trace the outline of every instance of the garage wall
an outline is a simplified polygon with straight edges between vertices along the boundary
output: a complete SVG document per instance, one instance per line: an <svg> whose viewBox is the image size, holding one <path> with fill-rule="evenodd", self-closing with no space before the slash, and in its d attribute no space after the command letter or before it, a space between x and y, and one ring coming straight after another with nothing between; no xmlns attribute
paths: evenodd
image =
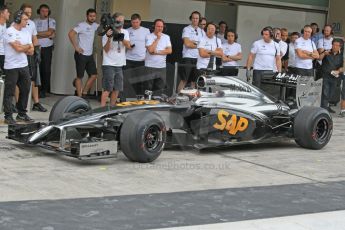
<svg viewBox="0 0 345 230"><path fill-rule="evenodd" d="M206 8L205 15L208 21L212 21L217 24L221 21L225 21L229 27L227 28L236 29L237 13L237 7L238 6L225 3L209 2L206 3Z"/></svg>
<svg viewBox="0 0 345 230"><path fill-rule="evenodd" d="M342 38L345 34L345 16L344 18L345 1L343 0L334 0L330 1L328 23L333 25L335 28L335 35L338 36L342 36Z"/></svg>
<svg viewBox="0 0 345 230"><path fill-rule="evenodd" d="M127 0L114 0L113 3L112 12L120 12L124 14L126 18L128 20L133 13L138 13L142 16L142 20L150 20L150 7L151 1L149 0L131 0L130 3L132 4L127 4L130 2Z"/></svg>
<svg viewBox="0 0 345 230"><path fill-rule="evenodd" d="M158 18L161 18L170 23L185 24L190 22L188 18L191 12L196 10L200 12L204 15L206 3L202 1L186 0L131 0L129 5L129 0L113 0L112 12L121 12L126 16L126 20L130 18L131 14L135 13L139 13L144 21L153 21Z"/></svg>
<svg viewBox="0 0 345 230"><path fill-rule="evenodd" d="M151 0L150 10L151 14L151 22L157 18L161 18L170 23L185 24L190 24L189 17L191 12L195 11L199 11L204 16L205 12L206 3L201 1L197 1L175 0L173 1L169 0Z"/></svg>

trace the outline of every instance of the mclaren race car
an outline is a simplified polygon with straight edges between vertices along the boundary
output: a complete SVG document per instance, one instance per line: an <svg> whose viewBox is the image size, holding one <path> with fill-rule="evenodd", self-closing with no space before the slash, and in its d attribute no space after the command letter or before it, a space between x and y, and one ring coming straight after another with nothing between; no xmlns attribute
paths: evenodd
<svg viewBox="0 0 345 230"><path fill-rule="evenodd" d="M328 111L318 107L305 106L300 109L294 109L282 101L278 101L255 87L234 77L226 77L206 74L199 77L197 81L197 89L184 89L178 94L171 97L164 96L153 96L149 90L144 99L119 103L115 106L92 109L87 101L81 98L73 96L67 96L56 102L51 111L48 123L15 124L8 127L8 138L27 144L53 150L68 156L80 159L95 159L115 157L118 151L122 151L129 160L137 162L151 162L158 158L164 148L175 145L193 147L199 149L222 146L229 146L279 141L289 138L294 139L299 146L310 149L322 149L331 139L333 124L332 119Z"/></svg>

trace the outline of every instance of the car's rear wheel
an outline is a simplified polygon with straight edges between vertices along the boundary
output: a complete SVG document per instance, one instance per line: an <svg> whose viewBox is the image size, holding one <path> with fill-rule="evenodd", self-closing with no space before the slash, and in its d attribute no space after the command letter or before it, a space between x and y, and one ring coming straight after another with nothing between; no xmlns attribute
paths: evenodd
<svg viewBox="0 0 345 230"><path fill-rule="evenodd" d="M49 121L54 122L56 122L67 117L72 114L81 114L91 110L91 106L89 104L85 99L75 96L69 96L59 99L53 106L49 116Z"/></svg>
<svg viewBox="0 0 345 230"><path fill-rule="evenodd" d="M333 128L333 124L332 119L328 111L322 108L318 107L303 107L297 114L294 120L294 135L296 143L302 147L312 149L320 149L324 147L329 141L331 137Z"/></svg>
<svg viewBox="0 0 345 230"><path fill-rule="evenodd" d="M166 130L164 122L160 116L156 113L151 111L136 111L129 114L126 118L121 128L120 139L120 145L121 149L127 158L132 161L143 163L151 162L158 158L162 151L163 151L166 139Z"/></svg>

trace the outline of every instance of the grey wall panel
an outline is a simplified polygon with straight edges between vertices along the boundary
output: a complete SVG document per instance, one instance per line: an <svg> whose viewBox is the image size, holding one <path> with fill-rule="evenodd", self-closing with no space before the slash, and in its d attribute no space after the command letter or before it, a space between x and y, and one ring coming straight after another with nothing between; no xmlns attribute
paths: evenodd
<svg viewBox="0 0 345 230"><path fill-rule="evenodd" d="M236 29L237 8L237 6L221 3L207 2L206 5L206 10L205 15L208 21L212 21L218 24L220 21L224 21L227 23L228 27L232 29Z"/></svg>
<svg viewBox="0 0 345 230"><path fill-rule="evenodd" d="M75 89L72 85L72 82L76 75L74 57L74 50L68 38L68 33L70 29L74 27L77 23L85 20L85 13L88 8L94 8L95 4L95 0L59 0L58 5L58 14L56 18L57 23L55 43L55 48L53 57L53 61L51 83L51 89L52 93L61 94L73 94Z"/></svg>

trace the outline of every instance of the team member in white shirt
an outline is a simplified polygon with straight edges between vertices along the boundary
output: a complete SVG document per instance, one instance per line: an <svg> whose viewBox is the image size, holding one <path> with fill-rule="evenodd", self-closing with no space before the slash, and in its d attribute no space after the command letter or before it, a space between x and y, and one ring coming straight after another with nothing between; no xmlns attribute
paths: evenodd
<svg viewBox="0 0 345 230"><path fill-rule="evenodd" d="M18 114L16 118L19 121L24 121L29 122L33 121L27 114L27 109L26 111L30 91L31 77L29 71L27 55L33 55L34 51L34 47L32 43L32 39L29 33L22 30L27 24L29 18L23 11L19 11L14 14L14 23L6 31L4 39L5 59L4 67L6 76L5 80L4 103L5 123L9 124L13 124L17 122L13 119L12 102L12 98L14 97L16 85L18 85L20 92L17 106Z"/></svg>
<svg viewBox="0 0 345 230"><path fill-rule="evenodd" d="M4 36L6 32L6 22L9 20L10 14L6 5L0 7L0 66L1 70L4 70L4 62L5 58L4 45Z"/></svg>
<svg viewBox="0 0 345 230"><path fill-rule="evenodd" d="M103 79L102 83L103 91L101 98L101 106L106 106L106 101L110 93L110 105L112 106L116 105L117 98L119 94L119 92L123 90L123 68L126 64L126 56L125 49L130 47L130 43L128 31L123 29L124 21L124 15L120 13L116 13L112 16L115 20L115 26L116 31L108 30L106 34L102 37L103 55L103 64L102 62ZM114 40L114 35L119 35L118 39Z"/></svg>
<svg viewBox="0 0 345 230"><path fill-rule="evenodd" d="M216 57L221 58L223 55L223 51L222 46L221 39L217 38L215 34L216 30L216 24L210 22L205 26L206 32L206 36L202 39L198 45L199 57L198 55L197 64L197 69L199 73L199 74L204 70L208 68L212 68L214 71L216 68Z"/></svg>
<svg viewBox="0 0 345 230"><path fill-rule="evenodd" d="M23 4L20 9L24 11L24 12L28 17L29 19L27 25L22 30L27 32L31 35L33 44L35 49L34 55L28 55L29 70L30 70L32 86L32 98L34 103L33 106L32 110L35 111L43 112L47 112L47 109L43 107L39 100L39 88L38 88L41 84L40 76L38 74L38 67L40 60L40 48L37 37L37 32L36 27L34 22L30 19L32 15L32 6L29 4ZM19 90L16 90L16 98L18 101L19 95Z"/></svg>
<svg viewBox="0 0 345 230"><path fill-rule="evenodd" d="M247 75L247 81L251 80L250 79L250 69L253 63L253 83L256 87L261 88L261 83L262 79L267 72L270 73L276 71L281 72L281 58L280 53L281 53L280 49L279 44L273 41L273 32L270 28L266 27L261 30L262 39L255 41L252 46L250 53L248 57L246 66L247 68L246 77Z"/></svg>
<svg viewBox="0 0 345 230"><path fill-rule="evenodd" d="M182 64L188 65L190 66L185 66L180 68L180 76L181 80L178 87L178 92L184 88L188 81L191 83L191 87L195 88L195 83L197 76L196 66L198 55L198 51L197 46L202 38L206 36L204 31L199 27L199 22L202 15L197 11L191 13L190 18L191 24L183 29L182 35L183 43L182 60Z"/></svg>
<svg viewBox="0 0 345 230"><path fill-rule="evenodd" d="M164 93L166 88L166 59L167 55L172 53L172 47L169 35L163 33L164 28L166 23L161 19L156 19L154 22L154 31L150 34L146 36L146 46L147 50L145 60L145 65L148 75L149 79L145 84L147 89L153 91L160 91L160 93Z"/></svg>
<svg viewBox="0 0 345 230"><path fill-rule="evenodd" d="M75 60L77 77L74 81L74 84L76 88L77 96L81 97L86 96L89 90L93 85L94 82L97 78L97 69L95 61L93 55L93 48L95 33L99 25L95 22L96 20L96 9L88 9L86 12L86 21L80 22L77 26L70 30L68 35L71 42L75 50L74 57ZM82 85L82 80L85 70L89 76L89 77L83 89Z"/></svg>
<svg viewBox="0 0 345 230"><path fill-rule="evenodd" d="M54 45L53 39L55 36L56 23L54 19L50 17L51 12L49 6L45 4L42 4L37 11L39 18L34 19L38 34L37 35L39 43L41 47L41 56L40 69L41 83L42 83L40 91L40 97L43 98L46 96L46 93L50 93L50 88L51 68L52 56Z"/></svg>
<svg viewBox="0 0 345 230"><path fill-rule="evenodd" d="M225 34L228 29L227 23L224 21L220 21L218 25L219 30L217 34L217 38L219 38L220 39L222 44L227 42L227 39L225 38Z"/></svg>
<svg viewBox="0 0 345 230"><path fill-rule="evenodd" d="M228 27L225 21L220 21L218 25L218 30L216 30L216 34L217 38L219 38L220 39L222 44L227 42L227 39L225 37L225 33L228 29ZM222 59L218 57L216 59L216 66L219 67L222 65Z"/></svg>
<svg viewBox="0 0 345 230"><path fill-rule="evenodd" d="M278 28L274 28L273 31L274 37L274 41L279 44L280 49L281 53L280 51L280 56L282 57L286 54L288 45L287 44L287 43L282 40L281 34L281 30Z"/></svg>
<svg viewBox="0 0 345 230"><path fill-rule="evenodd" d="M288 72L294 74L296 74L295 70L296 66L295 59L296 55L295 48L295 42L299 37L299 33L297 32L292 32L290 36L290 41L288 51L289 49L288 64Z"/></svg>
<svg viewBox="0 0 345 230"><path fill-rule="evenodd" d="M310 38L311 37L312 29L310 25L306 25L305 27L304 25L303 33L302 37L298 38L295 43L296 59L295 57L296 70L296 74L304 76L312 76L314 75L313 70L313 60L319 58L319 54L318 53L315 45Z"/></svg>
<svg viewBox="0 0 345 230"><path fill-rule="evenodd" d="M131 49L127 49L126 56L126 70L125 74L129 82L132 86L134 90L137 95L143 95L145 90L143 81L145 65L145 59L146 51L145 40L146 36L150 33L149 29L141 26L141 16L135 13L131 17L131 27L127 29L129 34L129 38L131 43Z"/></svg>
<svg viewBox="0 0 345 230"><path fill-rule="evenodd" d="M285 28L280 28L281 34L281 40L287 44L287 50L284 56L282 56L282 70L283 68L286 72L288 69L288 65L289 49L289 44L290 42L289 37L289 33L287 29Z"/></svg>
<svg viewBox="0 0 345 230"><path fill-rule="evenodd" d="M222 58L223 65L222 63L223 68L221 70L221 75L226 76L237 76L238 74L238 65L239 67L238 61L242 59L242 49L240 44L236 42L238 38L238 37L237 33L233 30L229 29L225 34L226 39L227 37L227 42L222 44L223 52L224 54Z"/></svg>
<svg viewBox="0 0 345 230"><path fill-rule="evenodd" d="M201 18L199 22L199 26L202 31L204 31L207 23L207 19L205 17L201 17Z"/></svg>
<svg viewBox="0 0 345 230"><path fill-rule="evenodd" d="M333 34L333 30L331 26L332 25L325 25L322 31L323 37L318 40L317 44L317 48L320 55L319 60L322 60L325 55L329 55L330 52L332 48Z"/></svg>
<svg viewBox="0 0 345 230"><path fill-rule="evenodd" d="M280 28L273 28L273 39L277 44L278 42L279 47L281 52L280 51L281 63L283 69L283 58L287 52L288 48L288 44L282 40L282 33ZM277 71L277 68L274 70Z"/></svg>

